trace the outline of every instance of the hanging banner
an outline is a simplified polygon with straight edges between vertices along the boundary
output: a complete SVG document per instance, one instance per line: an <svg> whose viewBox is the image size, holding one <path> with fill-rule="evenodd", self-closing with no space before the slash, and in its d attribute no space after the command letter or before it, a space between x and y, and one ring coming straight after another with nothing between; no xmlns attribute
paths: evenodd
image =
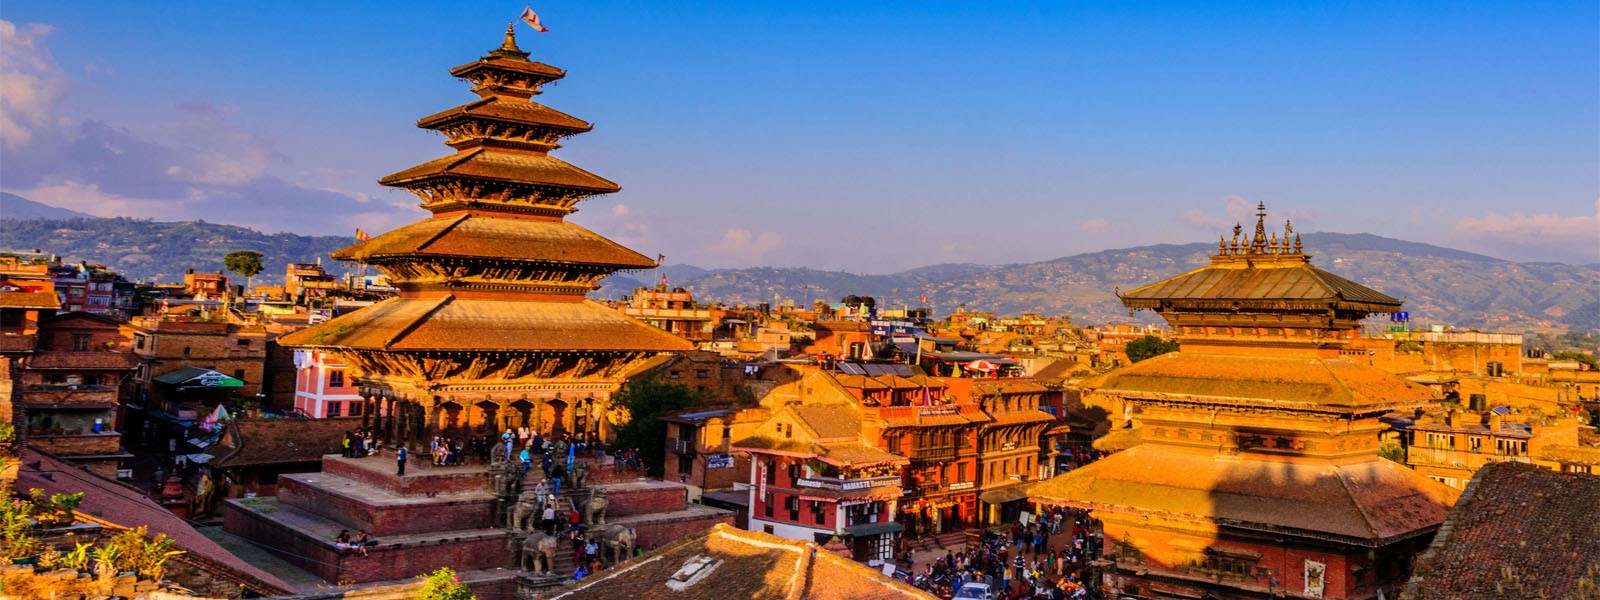
<svg viewBox="0 0 1600 600"><path fill-rule="evenodd" d="M1320 562L1310 560L1306 560L1304 567L1305 593L1307 597L1316 598L1323 598L1324 592L1325 564Z"/></svg>

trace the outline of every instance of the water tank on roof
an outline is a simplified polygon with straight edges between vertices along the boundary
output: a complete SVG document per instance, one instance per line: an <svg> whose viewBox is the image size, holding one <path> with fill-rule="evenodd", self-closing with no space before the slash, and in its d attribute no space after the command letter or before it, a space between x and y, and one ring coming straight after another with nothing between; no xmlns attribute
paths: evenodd
<svg viewBox="0 0 1600 600"><path fill-rule="evenodd" d="M1486 398L1486 394L1471 394L1469 397L1469 409L1473 411L1483 411L1487 410Z"/></svg>

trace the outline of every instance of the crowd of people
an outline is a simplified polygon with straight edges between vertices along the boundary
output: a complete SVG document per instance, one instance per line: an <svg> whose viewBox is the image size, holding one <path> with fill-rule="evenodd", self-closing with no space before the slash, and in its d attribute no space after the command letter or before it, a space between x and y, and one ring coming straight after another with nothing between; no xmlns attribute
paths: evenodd
<svg viewBox="0 0 1600 600"><path fill-rule="evenodd" d="M987 584L999 600L1057 600L1097 598L1088 562L1098 559L1102 545L1097 527L1084 511L1052 506L1030 525L1015 524L1003 531L987 530L979 545L949 552L908 577L908 582L946 598L970 582ZM1052 536L1060 540L1063 533L1068 535L1060 544L1051 544Z"/></svg>

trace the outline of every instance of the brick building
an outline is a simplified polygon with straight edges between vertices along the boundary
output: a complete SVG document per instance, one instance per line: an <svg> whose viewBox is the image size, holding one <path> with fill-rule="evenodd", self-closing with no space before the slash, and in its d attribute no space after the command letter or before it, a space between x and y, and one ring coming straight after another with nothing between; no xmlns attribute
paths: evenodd
<svg viewBox="0 0 1600 600"><path fill-rule="evenodd" d="M748 436L770 416L766 409L724 409L682 411L662 418L667 428L666 434L665 477L706 490L719 490L732 488L737 483L748 482L750 454L732 449L732 442Z"/></svg>
<svg viewBox="0 0 1600 600"><path fill-rule="evenodd" d="M1518 462L1555 470L1571 470L1581 464L1561 461L1561 447L1579 451L1579 424L1576 418L1548 418L1543 415L1511 412L1508 408L1501 406L1479 412L1450 411L1439 418L1425 418L1410 426L1406 463L1419 473L1457 489L1464 489L1475 472L1489 464L1499 462Z"/></svg>
<svg viewBox="0 0 1600 600"><path fill-rule="evenodd" d="M36 350L22 371L19 399L25 413L25 426L29 446L81 465L104 477L115 478L121 461L132 456L122 449L118 409L131 386L129 382L139 363L115 319L89 312L70 312L41 319Z"/></svg>
<svg viewBox="0 0 1600 600"><path fill-rule="evenodd" d="M667 289L664 285L653 288L638 288L629 296L625 305L619 308L622 313L679 336L692 341L711 341L715 324L711 309L697 306L690 292L682 288Z"/></svg>

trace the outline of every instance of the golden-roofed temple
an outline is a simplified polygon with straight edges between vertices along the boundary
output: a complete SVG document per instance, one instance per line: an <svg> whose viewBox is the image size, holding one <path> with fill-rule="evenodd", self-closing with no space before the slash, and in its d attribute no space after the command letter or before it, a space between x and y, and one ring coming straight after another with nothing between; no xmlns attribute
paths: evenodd
<svg viewBox="0 0 1600 600"><path fill-rule="evenodd" d="M391 441L415 442L440 432L527 426L548 433L572 433L582 440L608 437L609 396L628 374L659 353L689 350L689 342L585 299L600 279L618 270L654 268L651 259L565 220L582 199L620 191L618 185L550 155L562 139L591 130L589 123L532 101L544 84L563 78L565 71L527 58L509 26L502 45L477 61L451 69L451 75L470 82L480 99L418 120L418 127L442 132L455 153L382 178L380 184L412 190L432 216L333 253L334 258L371 264L385 273L400 292L396 298L283 337L282 345L336 351L353 367L367 405L361 414L374 420Z"/></svg>
<svg viewBox="0 0 1600 600"><path fill-rule="evenodd" d="M1241 239L1238 225L1205 267L1120 295L1126 307L1157 311L1173 328L1181 349L1115 370L1085 382L1086 400L1121 416L1126 428L1113 433L1120 451L1087 466L1036 485L1029 494L1034 501L1089 509L1104 525L1108 584L1126 598L1375 598L1382 588L1392 598L1415 553L1426 547L1458 492L1377 455L1382 414L1430 405L1430 391L1370 365L1364 351L1347 348L1364 317L1399 311L1401 301L1312 266L1291 226L1269 236L1262 205L1253 237Z"/></svg>

